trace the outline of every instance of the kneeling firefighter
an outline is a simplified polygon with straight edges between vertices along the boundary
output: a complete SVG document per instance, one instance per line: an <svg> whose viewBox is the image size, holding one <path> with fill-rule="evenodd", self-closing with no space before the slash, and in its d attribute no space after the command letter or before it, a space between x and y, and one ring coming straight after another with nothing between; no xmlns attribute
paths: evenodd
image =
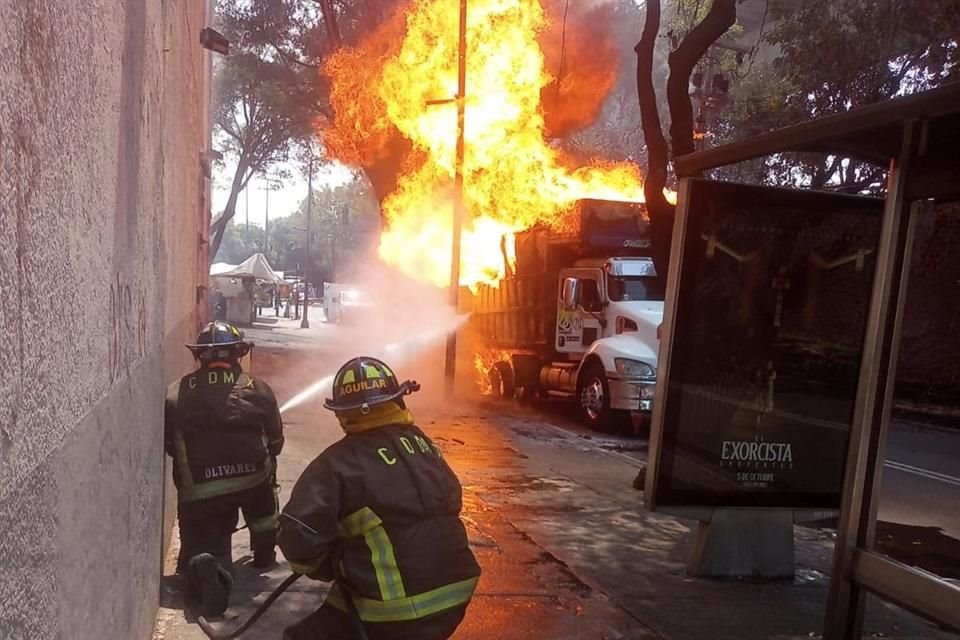
<svg viewBox="0 0 960 640"><path fill-rule="evenodd" d="M335 374L332 396L323 406L334 411L347 436L329 447L309 465L295 485L290 500L281 513L279 545L294 570L315 579L335 582L322 608L285 631L284 640L322 640L365 638L372 640L442 640L450 637L462 620L481 571L468 545L466 530L458 517L462 506L462 486L431 440L417 426L402 397L420 389L416 381L400 383L385 362L364 356L349 361Z"/></svg>
<svg viewBox="0 0 960 640"><path fill-rule="evenodd" d="M208 324L200 332L195 344L187 345L200 365L197 370L168 387L165 410L165 450L173 459L173 474L178 496L178 516L181 544L177 572L185 577L185 591L191 607L200 615L217 616L227 607L232 579L231 538L237 527L239 508L249 529L254 567L265 568L275 563L275 549L278 526L278 506L276 494L276 458L283 446L283 429L276 399L270 387L242 370L240 361L252 348L238 328L219 320Z"/></svg>

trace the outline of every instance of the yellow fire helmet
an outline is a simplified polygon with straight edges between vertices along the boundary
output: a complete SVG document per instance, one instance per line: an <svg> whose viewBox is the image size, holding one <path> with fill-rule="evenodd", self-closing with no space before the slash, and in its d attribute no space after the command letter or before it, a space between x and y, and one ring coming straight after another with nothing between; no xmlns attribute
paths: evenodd
<svg viewBox="0 0 960 640"><path fill-rule="evenodd" d="M365 413L372 407L388 402L396 402L401 408L406 409L403 397L420 390L420 385L415 381L407 381L400 383L390 367L381 360L370 357L358 357L350 360L341 367L334 378L331 398L325 400L324 407L335 412L349 411L359 409Z"/></svg>

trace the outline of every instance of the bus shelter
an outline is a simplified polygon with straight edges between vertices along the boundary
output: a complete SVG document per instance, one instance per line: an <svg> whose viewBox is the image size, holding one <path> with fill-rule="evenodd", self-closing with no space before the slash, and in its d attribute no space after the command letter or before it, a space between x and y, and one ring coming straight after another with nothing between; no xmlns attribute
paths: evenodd
<svg viewBox="0 0 960 640"><path fill-rule="evenodd" d="M813 152L857 159L888 168L886 198L877 204L879 216L874 268L859 360L859 372L852 398L853 408L839 494L839 517L824 637L831 640L860 637L867 591L948 628L960 630L960 588L938 576L894 560L876 551L874 544L880 488L891 411L914 228L926 202L953 202L960 199L960 83L792 126L676 159L676 169L681 181L680 196L708 170L786 152ZM674 251L683 232L674 230ZM798 187L797 199L811 195ZM681 201L677 226L681 225L683 205Z"/></svg>

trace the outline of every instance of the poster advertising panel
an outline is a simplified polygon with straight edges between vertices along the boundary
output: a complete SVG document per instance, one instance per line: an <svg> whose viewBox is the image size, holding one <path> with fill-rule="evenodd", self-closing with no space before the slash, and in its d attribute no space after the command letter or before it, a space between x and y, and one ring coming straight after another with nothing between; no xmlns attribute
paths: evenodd
<svg viewBox="0 0 960 640"><path fill-rule="evenodd" d="M682 187L674 238L664 338L651 456L655 473L652 507L765 507L806 509L837 509L853 412L882 215L882 200L864 197L689 179Z"/></svg>

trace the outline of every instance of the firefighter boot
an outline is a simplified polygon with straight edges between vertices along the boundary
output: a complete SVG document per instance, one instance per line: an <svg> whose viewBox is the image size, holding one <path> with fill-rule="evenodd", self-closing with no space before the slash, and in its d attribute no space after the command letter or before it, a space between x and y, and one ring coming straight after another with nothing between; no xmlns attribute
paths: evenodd
<svg viewBox="0 0 960 640"><path fill-rule="evenodd" d="M187 567L186 596L190 607L198 616L213 617L222 615L229 603L229 598L233 580L230 572L223 568L211 554L203 553L190 559Z"/></svg>
<svg viewBox="0 0 960 640"><path fill-rule="evenodd" d="M269 550L255 550L251 565L256 568L260 569L264 569L272 567L276 564L276 554L275 549L271 547Z"/></svg>
<svg viewBox="0 0 960 640"><path fill-rule="evenodd" d="M276 528L265 531L251 533L251 546L253 554L252 566L259 569L264 569L272 567L276 564L276 553L275 549L276 545L277 532Z"/></svg>

